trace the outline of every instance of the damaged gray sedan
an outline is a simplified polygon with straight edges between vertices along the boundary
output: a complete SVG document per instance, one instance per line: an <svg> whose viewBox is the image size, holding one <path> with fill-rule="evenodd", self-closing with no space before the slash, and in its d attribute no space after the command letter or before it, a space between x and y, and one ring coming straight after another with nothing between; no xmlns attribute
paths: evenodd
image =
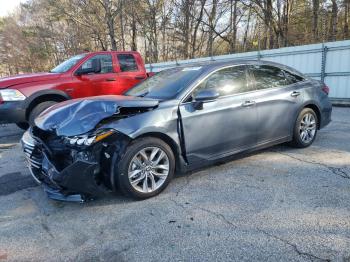
<svg viewBox="0 0 350 262"><path fill-rule="evenodd" d="M330 122L332 108L328 98L329 88L320 82L309 78L290 68L274 63L258 61L229 61L174 68L163 71L134 87L122 96L103 96L65 101L46 110L35 121L35 126L31 127L23 136L22 143L31 173L37 182L43 184L46 192L52 199L71 201L83 201L100 196L111 190L119 190L125 194L135 198L144 199L157 195L168 185L176 171L180 172L199 167L231 155L287 142L296 147L307 147L313 143L318 130Z"/></svg>

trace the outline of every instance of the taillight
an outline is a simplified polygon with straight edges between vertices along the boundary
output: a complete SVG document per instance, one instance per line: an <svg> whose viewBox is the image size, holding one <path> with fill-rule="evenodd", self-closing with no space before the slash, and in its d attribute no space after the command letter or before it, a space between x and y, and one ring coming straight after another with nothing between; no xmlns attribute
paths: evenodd
<svg viewBox="0 0 350 262"><path fill-rule="evenodd" d="M322 88L322 91L328 95L330 90L330 88L326 85L325 84Z"/></svg>

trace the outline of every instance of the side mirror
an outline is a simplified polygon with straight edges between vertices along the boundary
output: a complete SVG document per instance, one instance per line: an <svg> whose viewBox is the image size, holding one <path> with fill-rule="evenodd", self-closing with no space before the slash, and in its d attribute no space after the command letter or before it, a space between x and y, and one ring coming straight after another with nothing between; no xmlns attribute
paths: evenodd
<svg viewBox="0 0 350 262"><path fill-rule="evenodd" d="M75 75L80 76L85 74L96 73L100 73L101 71L101 63L100 59L94 59L93 58L91 67L87 68L80 68L76 71Z"/></svg>
<svg viewBox="0 0 350 262"><path fill-rule="evenodd" d="M212 89L206 89L200 91L193 97L194 105L195 109L201 109L203 108L203 104L204 102L208 102L216 100L220 95L216 90Z"/></svg>

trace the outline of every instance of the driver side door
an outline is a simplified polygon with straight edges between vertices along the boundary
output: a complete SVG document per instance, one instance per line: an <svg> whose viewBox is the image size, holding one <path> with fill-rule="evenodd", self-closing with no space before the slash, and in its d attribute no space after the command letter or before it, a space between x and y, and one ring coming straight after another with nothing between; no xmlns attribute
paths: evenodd
<svg viewBox="0 0 350 262"><path fill-rule="evenodd" d="M113 64L113 59L111 54L99 54L93 56L83 63L78 70L81 69L93 68L94 60L98 59L102 68L99 72L80 75L73 74L73 80L71 86L67 91L70 96L74 98L93 96L114 94L114 92L117 86L117 75L114 68Z"/></svg>
<svg viewBox="0 0 350 262"><path fill-rule="evenodd" d="M194 89L190 98L179 106L180 111L187 157L190 163L192 163L219 158L250 147L256 144L257 114L255 104L251 103L251 91L254 91L254 86L249 79L246 66L240 65L221 69L211 74ZM198 92L206 89L213 89L220 94L219 98L213 101L203 102L201 109L196 109L195 104L195 97Z"/></svg>

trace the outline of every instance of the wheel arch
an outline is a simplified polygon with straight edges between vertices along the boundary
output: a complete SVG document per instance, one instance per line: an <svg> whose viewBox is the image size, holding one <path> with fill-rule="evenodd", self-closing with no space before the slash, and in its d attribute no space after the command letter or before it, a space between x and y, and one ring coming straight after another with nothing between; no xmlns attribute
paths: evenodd
<svg viewBox="0 0 350 262"><path fill-rule="evenodd" d="M148 133L144 133L139 136L135 137L134 140L146 137L152 137L160 139L170 146L176 160L181 153L179 147L175 141L169 136L163 133L159 132L146 132Z"/></svg>
<svg viewBox="0 0 350 262"><path fill-rule="evenodd" d="M300 111L304 109L305 108L309 108L313 110L316 114L318 120L317 125L317 129L320 129L321 125L321 121L322 121L321 117L321 113L320 109L317 105L316 103L308 103L303 106L303 107Z"/></svg>
<svg viewBox="0 0 350 262"><path fill-rule="evenodd" d="M43 90L35 93L30 96L26 99L24 104L25 112L25 117L27 121L29 116L29 115L35 106L43 102L47 101L51 101L60 102L71 99L69 95L62 91L58 90Z"/></svg>
<svg viewBox="0 0 350 262"><path fill-rule="evenodd" d="M161 132L151 131L153 132L147 132L140 135L134 138L133 140L140 138L147 137L154 137L160 139L170 146L175 158L175 172L177 172L181 173L185 172L188 165L185 158L184 159L183 153L179 144L173 138L166 134Z"/></svg>

